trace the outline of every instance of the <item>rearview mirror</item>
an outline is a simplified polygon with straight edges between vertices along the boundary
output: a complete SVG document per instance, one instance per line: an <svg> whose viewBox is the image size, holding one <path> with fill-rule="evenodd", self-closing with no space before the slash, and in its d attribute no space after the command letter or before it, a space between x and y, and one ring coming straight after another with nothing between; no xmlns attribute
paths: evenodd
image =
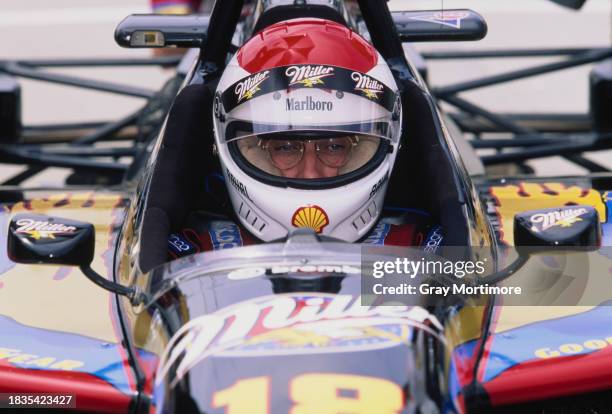
<svg viewBox="0 0 612 414"><path fill-rule="evenodd" d="M11 260L18 263L40 263L76 266L88 266L93 260L95 240L95 231L92 224L57 217L29 214L17 214L10 222L7 245L8 255Z"/></svg>
<svg viewBox="0 0 612 414"><path fill-rule="evenodd" d="M514 243L517 249L528 249L531 253L535 250L549 250L564 248L577 248L581 250L596 249L600 246L602 234L600 222L597 211L591 206L585 205L573 205L561 207L527 211L517 214L514 218Z"/></svg>
<svg viewBox="0 0 612 414"><path fill-rule="evenodd" d="M95 230L93 224L68 219L43 215L27 214L19 214L14 216L10 223L7 242L7 248L9 259L17 263L30 264L49 264L73 266L78 266L86 277L99 286L114 293L128 297L133 305L137 305L146 300L146 296L137 287L127 287L113 282L95 272L90 266L93 260L95 247Z"/></svg>
<svg viewBox="0 0 612 414"><path fill-rule="evenodd" d="M167 15L145 14L135 14L127 17L116 26L115 39L120 46L130 48L156 48L172 46L181 47L202 47L205 41L210 17L206 15Z"/></svg>
<svg viewBox="0 0 612 414"><path fill-rule="evenodd" d="M483 17L475 11L467 9L454 9L452 10L399 11L390 13L391 14L401 41L406 42L445 41L468 41L479 40L485 37L488 29L485 21Z"/></svg>
<svg viewBox="0 0 612 414"><path fill-rule="evenodd" d="M587 0L552 0L553 2L563 6L577 10L581 9L586 1Z"/></svg>

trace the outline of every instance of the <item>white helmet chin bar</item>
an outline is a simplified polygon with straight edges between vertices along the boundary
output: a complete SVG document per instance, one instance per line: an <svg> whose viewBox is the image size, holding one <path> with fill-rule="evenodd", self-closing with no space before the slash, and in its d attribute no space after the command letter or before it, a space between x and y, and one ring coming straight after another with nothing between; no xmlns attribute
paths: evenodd
<svg viewBox="0 0 612 414"><path fill-rule="evenodd" d="M294 65L290 67L279 67L253 74L246 73L233 59L219 82L215 106L214 124L216 142L223 171L233 207L242 225L260 240L269 241L285 237L291 230L302 227L311 228L318 233L351 242L363 238L376 222L381 214L389 176L394 164L401 130L401 109L394 79L381 57L378 64L366 74L331 66ZM280 136L287 140L300 139L318 134L356 137L359 144L335 177L311 179L287 177L267 159L258 142L262 136ZM294 77L288 75L305 66L310 70L301 72L318 74L318 78L290 86L288 84Z"/></svg>

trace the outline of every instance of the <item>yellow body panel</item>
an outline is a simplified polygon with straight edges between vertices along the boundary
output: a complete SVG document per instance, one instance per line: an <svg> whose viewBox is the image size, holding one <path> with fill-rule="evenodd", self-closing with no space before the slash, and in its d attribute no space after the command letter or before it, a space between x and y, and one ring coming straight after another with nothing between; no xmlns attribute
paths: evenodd
<svg viewBox="0 0 612 414"><path fill-rule="evenodd" d="M513 221L516 214L523 211L557 207L570 204L591 205L598 212L601 223L606 221L606 206L602 196L598 191L591 189L586 189L576 186L569 186L556 182L542 184L536 183L524 183L491 187L490 194L495 199L501 225L500 234L502 240L510 245L514 245L513 234Z"/></svg>
<svg viewBox="0 0 612 414"><path fill-rule="evenodd" d="M0 275L0 314L7 316L24 325L51 330L88 336L107 342L117 343L117 337L113 326L111 314L112 295L90 281L76 268L47 265L17 265ZM119 206L124 198L116 193L89 193L55 194L46 198L16 203L9 210L6 206L4 214L13 215L19 213L43 214L90 222L96 227L96 250L92 266L98 273L110 279L112 275L113 244L112 240L113 228L120 225L124 209ZM5 240L7 228L5 226L3 236Z"/></svg>

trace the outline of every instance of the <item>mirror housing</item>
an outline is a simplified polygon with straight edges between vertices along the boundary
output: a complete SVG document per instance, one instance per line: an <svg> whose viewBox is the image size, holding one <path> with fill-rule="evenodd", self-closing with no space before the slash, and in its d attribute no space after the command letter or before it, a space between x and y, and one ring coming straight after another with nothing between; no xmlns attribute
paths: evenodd
<svg viewBox="0 0 612 414"><path fill-rule="evenodd" d="M127 287L113 282L95 272L90 266L93 260L95 248L95 230L93 224L51 216L31 214L17 214L12 219L9 225L7 244L7 251L9 259L17 263L28 264L49 264L71 266L78 266L86 277L99 286L111 292L127 297L134 306L141 304L147 299L145 294L135 287Z"/></svg>
<svg viewBox="0 0 612 414"><path fill-rule="evenodd" d="M394 22L399 36L402 42L448 41L469 41L480 40L486 36L488 29L486 22L482 16L473 10L465 9L453 9L451 10L398 11L391 13Z"/></svg>
<svg viewBox="0 0 612 414"><path fill-rule="evenodd" d="M602 234L600 221L597 212L592 206L584 205L572 205L561 207L527 211L517 214L514 218L514 243L517 249L527 248L532 252L536 250L570 249L575 248L581 250L598 249L601 243Z"/></svg>
<svg viewBox="0 0 612 414"><path fill-rule="evenodd" d="M161 48L170 46L191 48L196 47L201 48L204 44L208 28L210 16L206 15L170 15L148 14L135 14L130 15L120 22L115 31L115 39L118 45L128 48Z"/></svg>
<svg viewBox="0 0 612 414"><path fill-rule="evenodd" d="M553 2L562 6L577 10L581 9L586 1L587 0L552 0Z"/></svg>
<svg viewBox="0 0 612 414"><path fill-rule="evenodd" d="M7 244L8 256L13 262L30 264L37 263L53 264L73 266L88 266L92 263L95 247L95 230L92 224L78 221L44 215L26 214L18 214L13 217L10 223Z"/></svg>

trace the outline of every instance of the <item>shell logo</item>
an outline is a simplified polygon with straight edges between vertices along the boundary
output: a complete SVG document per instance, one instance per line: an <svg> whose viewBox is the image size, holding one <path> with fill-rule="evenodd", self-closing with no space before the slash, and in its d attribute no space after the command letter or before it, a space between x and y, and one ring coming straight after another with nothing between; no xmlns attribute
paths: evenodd
<svg viewBox="0 0 612 414"><path fill-rule="evenodd" d="M293 226L300 228L304 227L313 229L317 233L321 233L324 227L329 224L329 220L325 211L321 208L315 205L311 205L313 206L301 207L294 212L291 222Z"/></svg>

